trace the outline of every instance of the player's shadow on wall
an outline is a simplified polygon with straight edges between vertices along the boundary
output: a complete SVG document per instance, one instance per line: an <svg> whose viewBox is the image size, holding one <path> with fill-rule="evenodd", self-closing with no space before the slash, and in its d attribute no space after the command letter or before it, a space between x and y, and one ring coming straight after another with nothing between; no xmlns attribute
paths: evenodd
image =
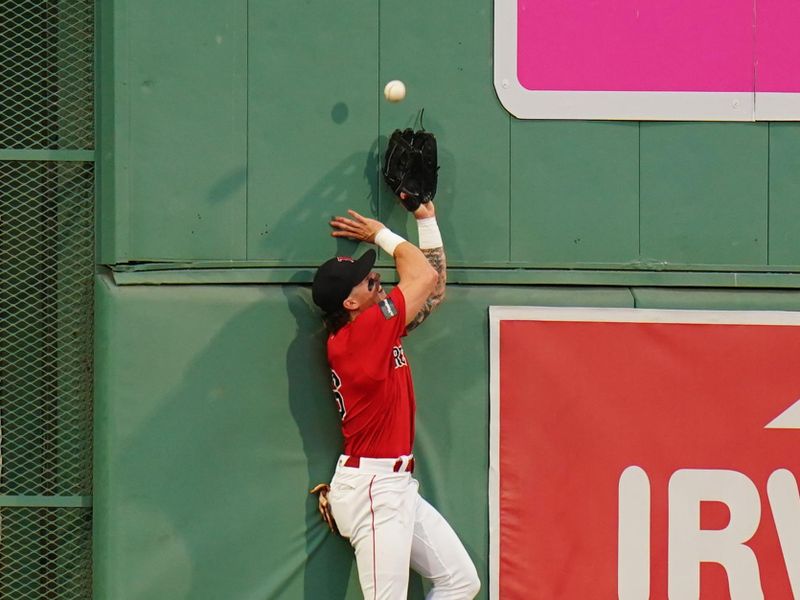
<svg viewBox="0 0 800 600"><path fill-rule="evenodd" d="M340 446L337 415L330 398L321 324L309 307L310 294L306 286L280 286L296 324L296 330L282 307L277 285L261 298L257 288L249 285L243 308L223 323L213 321L206 333L197 317L188 319L185 326L171 319L164 332L165 305L180 297L182 311L188 314L225 302L233 287L194 290L188 285L180 296L169 291L154 319L144 311L129 326L151 341L166 333L174 338L169 344L154 344L146 354L126 344L116 350L130 355L135 364L126 375L154 380L144 386L153 396L141 401L146 410L115 408L114 415L126 414L125 432L111 443L112 453L103 468L113 473L113 482L105 491L113 502L112 565L126 564L111 574L125 581L125 599L211 600L242 598L293 600L302 583L303 599L340 599L357 596L348 590L354 556L346 542L331 535L317 515L314 499L307 493L312 482L328 480ZM135 404L142 392L134 386L124 390L125 400L115 396L104 401ZM176 340L188 338L186 351L197 350L188 362L175 354ZM175 383L160 371L165 364L176 369ZM302 450L296 442L298 430L302 439ZM201 347L197 342L208 332L208 337ZM299 474L307 459L307 473ZM280 364L285 355L286 371Z"/></svg>
<svg viewBox="0 0 800 600"><path fill-rule="evenodd" d="M307 464L307 488L310 489L318 483L330 481L336 459L341 451L341 434L339 430L339 417L330 393L329 374L325 351L326 332L311 299L310 290L306 287L283 286L282 290L297 326L295 335L286 352L286 369L288 384L289 406L302 440L303 450ZM321 519L317 509L317 497L305 493L306 554L308 558L304 570L304 600L327 598L336 599L345 598L354 560L352 550L347 541L331 533ZM307 278L307 274L298 273L292 280L299 281Z"/></svg>
<svg viewBox="0 0 800 600"><path fill-rule="evenodd" d="M259 201L273 202L291 206L277 222L259 224L257 233L250 232L257 240L250 239L248 245L255 248L255 256L261 259L278 260L292 265L309 261L309 256L313 256L312 262L317 262L317 256L329 242L330 231L329 222L334 215L347 215L347 209L351 208L369 217L367 207L373 210L377 208L379 164L377 139L369 149L348 155L322 176L297 198L267 198ZM337 252L348 254L355 252L356 243L339 238L336 242ZM306 182L299 182L298 186Z"/></svg>
<svg viewBox="0 0 800 600"><path fill-rule="evenodd" d="M292 205L276 223L263 223L258 233L250 232L258 239L255 243L255 256L295 264L308 261L311 254L314 262L323 258L319 254L323 248L331 247L330 255L342 255L361 254L356 243L342 238L336 239L335 248L329 245L330 228L329 221L334 215L347 215L347 209L352 208L368 216L374 216L399 234L415 242L417 237L412 218L396 199L383 180L382 169L387 140L385 136L375 138L368 149L348 155L319 178L293 202L291 198L268 198L264 201ZM458 224L446 216L456 213L457 195L456 184L456 164L452 153L440 143L439 158L441 166L437 208L444 217L439 222L443 237L447 240L448 250L455 256L461 256L459 241L455 231ZM383 255L378 265L388 266L392 261ZM426 117L426 125L430 119L432 126L441 127L433 118ZM252 238L247 245L254 246Z"/></svg>
<svg viewBox="0 0 800 600"><path fill-rule="evenodd" d="M246 167L239 167L217 181L211 188L208 193L207 198L208 202L220 203L228 200L235 196L247 183L247 171Z"/></svg>

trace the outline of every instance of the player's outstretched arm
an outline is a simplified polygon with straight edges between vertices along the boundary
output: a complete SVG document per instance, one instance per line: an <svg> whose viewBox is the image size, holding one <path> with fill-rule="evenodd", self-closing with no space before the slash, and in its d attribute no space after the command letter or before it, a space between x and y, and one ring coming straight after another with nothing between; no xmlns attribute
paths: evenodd
<svg viewBox="0 0 800 600"><path fill-rule="evenodd" d="M406 313L406 325L410 326L414 319L423 309L425 303L436 287L438 280L438 275L421 250L410 242L405 241L396 247L394 257L399 279L398 286L402 291L405 299Z"/></svg>
<svg viewBox="0 0 800 600"><path fill-rule="evenodd" d="M421 251L429 263L437 273L438 277L435 288L425 301L420 309L414 316L407 328L409 332L420 325L442 301L445 297L446 279L446 257L441 237L438 233L438 228L435 224L435 208L432 201L422 205L414 212L420 231L420 246L432 245L434 247L422 247ZM425 227L436 227L436 234L430 240Z"/></svg>

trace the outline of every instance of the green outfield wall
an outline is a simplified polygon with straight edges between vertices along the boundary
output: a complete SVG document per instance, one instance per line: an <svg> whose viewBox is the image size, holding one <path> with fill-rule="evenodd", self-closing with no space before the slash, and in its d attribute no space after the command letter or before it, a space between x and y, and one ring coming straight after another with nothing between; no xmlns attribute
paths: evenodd
<svg viewBox="0 0 800 600"><path fill-rule="evenodd" d="M488 443L489 393L488 306L528 305L800 310L800 126L795 123L687 123L520 121L510 116L497 101L492 82L492 1L194 0L106 0L98 5L97 275L95 288L94 597L103 600L332 600L361 598L348 543L327 533L307 489L330 476L340 445L336 412L328 388L323 331L308 290L314 266L333 255L359 253L364 249L329 236L328 218L351 208L377 218L415 241L413 219L389 196L378 171L386 139L396 127L413 126L424 106L424 126L438 135L441 167L437 209L450 265L447 301L406 343L418 395L417 458L421 492L445 515L463 539L484 583L479 599L488 598ZM407 100L390 106L382 97L383 84L399 78L409 86ZM410 598L423 598L424 584L413 577ZM384 256L379 263L386 281L396 277Z"/></svg>
<svg viewBox="0 0 800 600"><path fill-rule="evenodd" d="M458 2L226 1L215 2L110 0L105 3L101 45L101 201L100 261L106 263L185 260L255 261L284 266L312 264L333 251L325 220L349 207L378 216L402 231L407 221L379 181L378 162L391 130L412 125L424 106L424 125L439 136L442 169L439 195L450 260L453 266L640 268L797 268L800 255L793 233L800 216L800 126L795 123L679 123L516 121L499 104L492 83L492 1L484 0ZM392 106L382 99L383 83L396 77L407 82L407 100Z"/></svg>
<svg viewBox="0 0 800 600"><path fill-rule="evenodd" d="M329 477L340 448L337 414L330 395L324 352L324 333L312 305L307 285L118 285L108 272L97 280L97 386L95 448L95 597L120 599L183 598L195 600L361 598L348 543L327 532L306 490ZM415 377L418 399L417 472L422 494L438 507L460 534L486 586L488 573L488 428L489 404L488 305L528 305L800 310L800 293L793 291L633 288L589 286L489 286L455 285L437 314L406 339L406 349ZM411 598L422 598L422 582L413 578Z"/></svg>
<svg viewBox="0 0 800 600"><path fill-rule="evenodd" d="M340 449L337 414L331 398L324 352L324 332L313 311L306 286L284 285L116 286L112 276L103 275L97 285L98 402L97 406L95 527L96 596L103 598L238 598L361 598L349 544L331 534L319 519L310 487L329 478ZM417 473L423 494L441 510L461 535L485 582L488 556L488 317L487 304L587 304L630 307L633 298L627 291L605 288L565 290L458 286L436 316L408 338L407 351L414 372L418 396Z"/></svg>

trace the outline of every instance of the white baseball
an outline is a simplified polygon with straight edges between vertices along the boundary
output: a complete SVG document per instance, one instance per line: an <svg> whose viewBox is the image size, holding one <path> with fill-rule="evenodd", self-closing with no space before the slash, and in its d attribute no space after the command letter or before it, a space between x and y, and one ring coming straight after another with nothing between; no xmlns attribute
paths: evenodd
<svg viewBox="0 0 800 600"><path fill-rule="evenodd" d="M400 102L405 98L406 92L406 86L401 80L392 80L387 83L384 89L384 97L390 102Z"/></svg>

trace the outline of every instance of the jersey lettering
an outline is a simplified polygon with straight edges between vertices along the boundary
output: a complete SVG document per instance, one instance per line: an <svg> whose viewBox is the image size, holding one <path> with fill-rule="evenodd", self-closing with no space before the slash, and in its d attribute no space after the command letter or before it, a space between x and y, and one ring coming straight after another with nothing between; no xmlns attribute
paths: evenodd
<svg viewBox="0 0 800 600"><path fill-rule="evenodd" d="M392 354L393 356L395 369L403 367L407 365L407 361L404 354L404 350L402 346L396 346L392 348Z"/></svg>
<svg viewBox="0 0 800 600"><path fill-rule="evenodd" d="M340 390L342 383L340 378L336 372L331 368L331 384L334 397L341 420L345 419L347 413L343 396Z"/></svg>

